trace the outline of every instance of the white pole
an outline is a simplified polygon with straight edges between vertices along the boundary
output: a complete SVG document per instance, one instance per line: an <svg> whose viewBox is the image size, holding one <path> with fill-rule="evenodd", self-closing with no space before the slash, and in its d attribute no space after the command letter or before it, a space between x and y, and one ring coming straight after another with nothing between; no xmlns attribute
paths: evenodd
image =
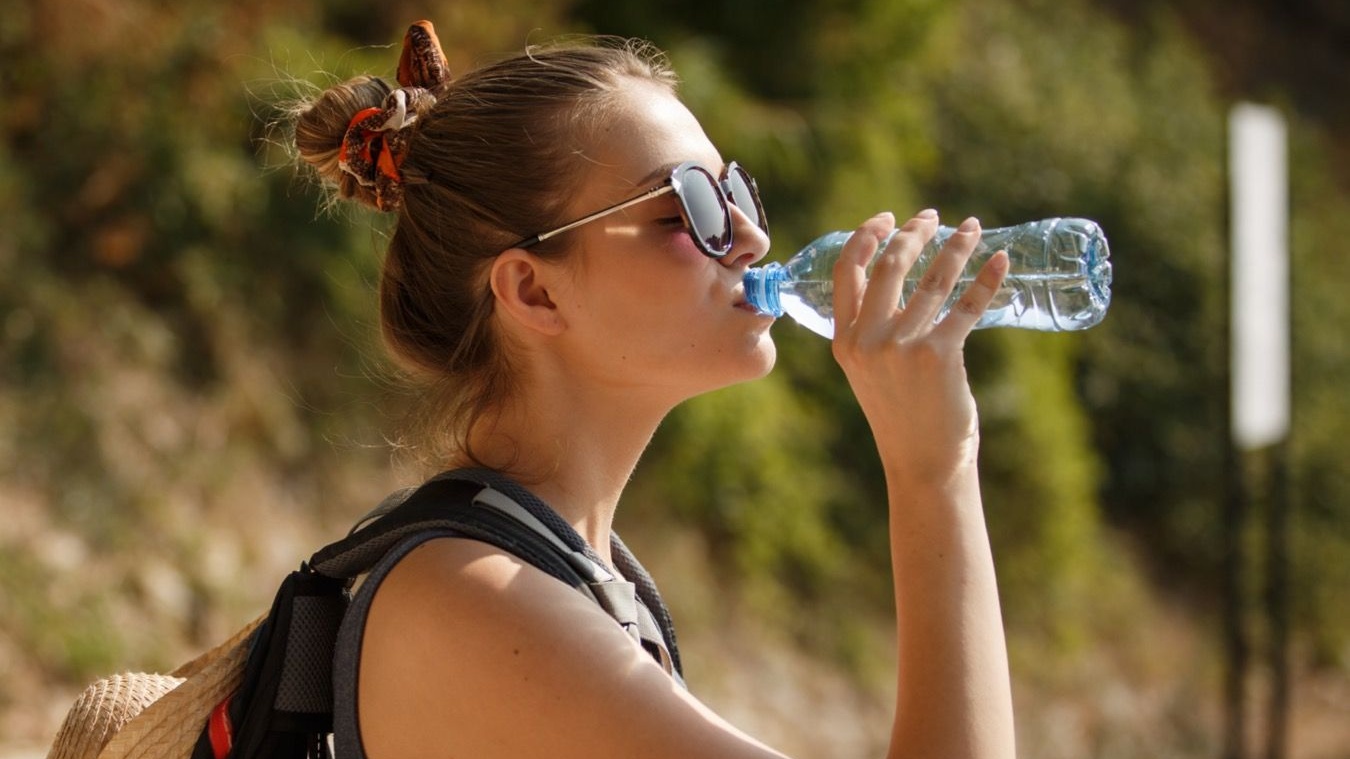
<svg viewBox="0 0 1350 759"><path fill-rule="evenodd" d="M1286 129L1283 117L1273 108L1244 103L1236 106L1230 114L1231 230L1233 251L1231 316L1233 437L1240 450L1256 450L1284 440L1290 427L1290 383L1288 201Z"/></svg>

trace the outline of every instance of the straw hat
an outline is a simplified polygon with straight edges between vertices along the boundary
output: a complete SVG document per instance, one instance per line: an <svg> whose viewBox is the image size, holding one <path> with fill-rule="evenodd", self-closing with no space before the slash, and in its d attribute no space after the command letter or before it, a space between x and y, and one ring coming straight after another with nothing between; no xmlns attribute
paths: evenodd
<svg viewBox="0 0 1350 759"><path fill-rule="evenodd" d="M118 674L91 684L71 706L47 757L53 759L189 759L211 710L240 685L252 635L266 615L246 625L228 640L167 675L142 673Z"/></svg>

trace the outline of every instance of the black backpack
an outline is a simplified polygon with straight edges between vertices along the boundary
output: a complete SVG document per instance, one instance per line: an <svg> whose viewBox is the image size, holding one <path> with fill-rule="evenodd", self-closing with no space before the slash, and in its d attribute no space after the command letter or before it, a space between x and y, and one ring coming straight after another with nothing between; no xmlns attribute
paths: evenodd
<svg viewBox="0 0 1350 759"><path fill-rule="evenodd" d="M458 470L436 477L420 487L395 493L347 537L320 550L282 583L268 616L253 635L240 688L214 708L197 741L192 759L325 759L331 756L328 739L333 729L333 658L339 626L349 603L354 582L398 544L423 532L449 533L486 542L516 556L594 599L682 684L682 671L670 616L647 572L615 535L612 545L614 562L622 577L614 577L584 540L551 509L513 481L489 470Z"/></svg>

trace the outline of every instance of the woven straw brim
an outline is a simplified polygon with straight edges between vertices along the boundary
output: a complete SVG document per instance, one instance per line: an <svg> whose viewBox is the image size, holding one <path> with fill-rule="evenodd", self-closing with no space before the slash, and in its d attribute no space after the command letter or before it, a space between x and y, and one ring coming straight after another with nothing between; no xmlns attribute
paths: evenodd
<svg viewBox="0 0 1350 759"><path fill-rule="evenodd" d="M47 759L94 759L115 734L147 707L182 683L184 679L165 675L142 673L126 673L112 676L93 683L80 694L67 714Z"/></svg>
<svg viewBox="0 0 1350 759"><path fill-rule="evenodd" d="M223 643L167 675L138 673L116 675L90 685L73 704L56 737L47 759L189 759L210 711L240 685L252 635L266 615L245 626Z"/></svg>

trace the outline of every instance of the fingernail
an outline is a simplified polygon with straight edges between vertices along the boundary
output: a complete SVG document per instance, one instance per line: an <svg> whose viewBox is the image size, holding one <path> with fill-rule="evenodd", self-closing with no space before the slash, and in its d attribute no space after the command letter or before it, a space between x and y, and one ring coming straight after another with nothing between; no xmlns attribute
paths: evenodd
<svg viewBox="0 0 1350 759"><path fill-rule="evenodd" d="M938 218L938 213L935 209L929 208L921 211L917 214L918 217L927 218Z"/></svg>
<svg viewBox="0 0 1350 759"><path fill-rule="evenodd" d="M979 228L979 220L972 216L963 221L958 228L958 231L965 232L973 232Z"/></svg>

